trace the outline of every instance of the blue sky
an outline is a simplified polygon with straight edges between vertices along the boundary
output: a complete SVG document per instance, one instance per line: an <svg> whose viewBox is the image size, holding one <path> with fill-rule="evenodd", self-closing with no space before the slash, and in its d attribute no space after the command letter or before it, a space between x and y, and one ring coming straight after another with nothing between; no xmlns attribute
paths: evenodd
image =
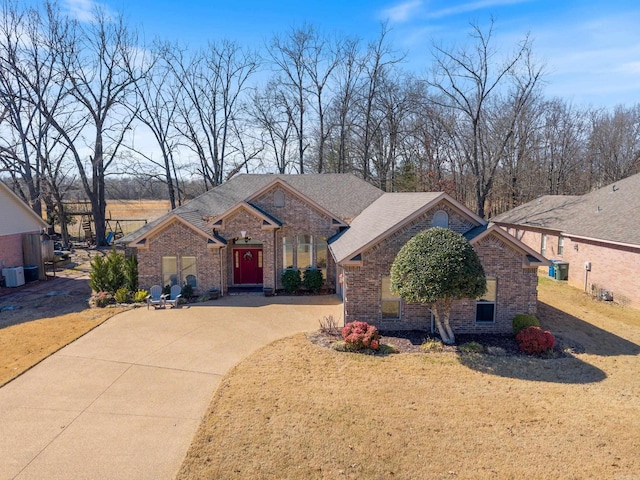
<svg viewBox="0 0 640 480"><path fill-rule="evenodd" d="M113 11L123 11L130 24L141 28L147 40L156 36L182 42L194 46L221 38L228 38L260 49L273 34L285 32L293 26L309 23L325 33L359 37L365 41L376 37L384 20L390 22L392 44L407 55L405 68L419 72L425 72L429 65L429 47L432 41L461 46L467 42L470 21L486 26L492 16L495 20L496 46L507 54L529 32L534 40L534 54L546 67L546 97L559 96L580 105L599 107L612 107L618 104L632 105L640 102L640 2L624 0L604 2L600 0L387 0L287 0L185 0L179 1L157 0L104 0L100 3ZM63 0L62 5L81 18L89 12L94 0Z"/></svg>

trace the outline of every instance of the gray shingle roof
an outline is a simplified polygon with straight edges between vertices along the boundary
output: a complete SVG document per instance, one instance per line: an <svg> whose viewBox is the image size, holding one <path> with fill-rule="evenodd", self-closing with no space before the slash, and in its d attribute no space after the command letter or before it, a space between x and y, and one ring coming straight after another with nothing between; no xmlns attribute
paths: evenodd
<svg viewBox="0 0 640 480"><path fill-rule="evenodd" d="M212 230L203 219L204 216L216 216L225 212L238 203L246 200L278 178L279 179L343 221L348 222L355 217L379 197L384 194L381 190L350 174L315 174L293 175L253 174L241 174L234 177L223 184L203 194L134 232L120 239L118 243L127 243L149 232L169 215L176 214L199 229L208 233Z"/></svg>
<svg viewBox="0 0 640 480"><path fill-rule="evenodd" d="M566 234L640 246L640 173L582 196L544 196L491 219L494 223L520 225L555 230Z"/></svg>
<svg viewBox="0 0 640 480"><path fill-rule="evenodd" d="M346 260L359 250L373 242L397 226L413 214L443 195L441 192L428 192L424 193L387 193L380 197L354 219L348 230L337 236L331 241L330 248L337 262Z"/></svg>

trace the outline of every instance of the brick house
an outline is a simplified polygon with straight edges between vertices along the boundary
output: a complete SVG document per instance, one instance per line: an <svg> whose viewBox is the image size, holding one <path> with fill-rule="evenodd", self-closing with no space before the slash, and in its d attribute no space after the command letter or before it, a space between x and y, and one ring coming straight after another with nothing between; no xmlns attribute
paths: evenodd
<svg viewBox="0 0 640 480"><path fill-rule="evenodd" d="M568 283L594 295L613 296L614 301L640 309L640 186L640 173L581 196L544 196L493 218L493 222L547 258L569 262Z"/></svg>
<svg viewBox="0 0 640 480"><path fill-rule="evenodd" d="M519 313L535 313L537 296L536 268L547 263L543 257L499 228L487 226L486 222L444 193L386 193L350 174L294 175L239 175L120 240L137 253L141 286L190 283L199 293L217 288L224 296L230 288L246 287L278 290L282 288L281 273L288 268L321 268L327 286L334 289L343 300L345 321L364 320L387 329L424 329L430 327L430 313L424 305L409 305L390 294L388 277L391 264L402 245L418 232L436 225L451 228L466 236L479 254L489 281L489 292L482 300L471 299L457 302L453 311L452 324L457 332L510 332L512 317Z"/></svg>
<svg viewBox="0 0 640 480"><path fill-rule="evenodd" d="M8 187L2 182L0 182L0 203L2 206L2 210L0 214L0 264L2 268L20 266L24 265L24 260L23 243L25 235L34 234L38 234L49 225L39 216Z"/></svg>

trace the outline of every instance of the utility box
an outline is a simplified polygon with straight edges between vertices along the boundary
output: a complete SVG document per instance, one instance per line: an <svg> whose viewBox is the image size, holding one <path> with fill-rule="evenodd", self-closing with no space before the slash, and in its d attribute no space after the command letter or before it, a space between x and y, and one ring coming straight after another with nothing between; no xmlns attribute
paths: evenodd
<svg viewBox="0 0 640 480"><path fill-rule="evenodd" d="M22 266L6 268L2 268L2 274L5 278L6 286L9 287L16 287L21 286L25 284L24 271Z"/></svg>
<svg viewBox="0 0 640 480"><path fill-rule="evenodd" d="M25 265L24 268L24 279L26 283L31 282L37 281L38 279L39 268L35 265Z"/></svg>
<svg viewBox="0 0 640 480"><path fill-rule="evenodd" d="M558 280L564 281L568 280L569 264L570 263L564 262L556 262L555 267L555 279Z"/></svg>

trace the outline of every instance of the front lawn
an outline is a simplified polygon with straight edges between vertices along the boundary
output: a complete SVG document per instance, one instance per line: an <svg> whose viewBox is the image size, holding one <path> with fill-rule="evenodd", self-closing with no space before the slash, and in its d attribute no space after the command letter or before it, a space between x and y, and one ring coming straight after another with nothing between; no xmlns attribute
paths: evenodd
<svg viewBox="0 0 640 480"><path fill-rule="evenodd" d="M311 343L303 334L273 343L236 366L221 383L178 475L179 479L214 478L271 479L292 478L379 478L383 479L464 478L632 478L640 473L640 332L640 312L593 301L574 288L545 279L540 286L540 315L542 326L579 347L580 353L553 359L446 352L404 354L381 357L337 352Z"/></svg>

